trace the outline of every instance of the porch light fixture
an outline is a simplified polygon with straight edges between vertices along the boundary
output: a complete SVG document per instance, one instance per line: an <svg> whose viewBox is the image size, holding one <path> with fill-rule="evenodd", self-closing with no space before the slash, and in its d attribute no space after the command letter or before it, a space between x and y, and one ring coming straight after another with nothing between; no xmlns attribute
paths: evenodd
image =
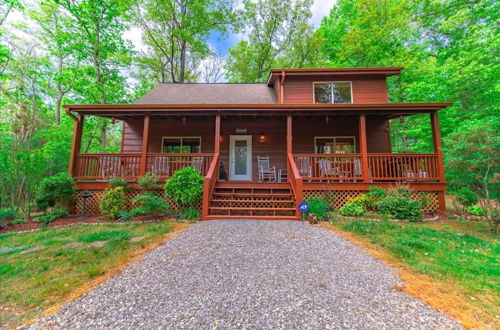
<svg viewBox="0 0 500 330"><path fill-rule="evenodd" d="M260 143L264 143L266 139L265 135L262 133L261 133L258 138L258 140Z"/></svg>

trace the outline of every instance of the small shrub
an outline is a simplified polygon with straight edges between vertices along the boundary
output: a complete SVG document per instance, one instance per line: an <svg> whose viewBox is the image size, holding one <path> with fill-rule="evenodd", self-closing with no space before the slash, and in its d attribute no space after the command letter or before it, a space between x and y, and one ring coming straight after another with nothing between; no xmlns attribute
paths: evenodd
<svg viewBox="0 0 500 330"><path fill-rule="evenodd" d="M0 228L1 228L7 224L7 221L11 221L15 219L18 215L16 211L12 209L0 209Z"/></svg>
<svg viewBox="0 0 500 330"><path fill-rule="evenodd" d="M366 194L367 198L368 198L366 207L373 210L376 210L379 202L383 197L387 196L387 191L377 186L371 186L370 185L369 190Z"/></svg>
<svg viewBox="0 0 500 330"><path fill-rule="evenodd" d="M356 197L352 198L347 202L350 203L357 203L361 205L366 209L366 208L370 208L372 205L372 201L368 194L361 194Z"/></svg>
<svg viewBox="0 0 500 330"><path fill-rule="evenodd" d="M480 216L485 216L486 214L485 210L479 206L468 206L466 210L467 212L473 215Z"/></svg>
<svg viewBox="0 0 500 330"><path fill-rule="evenodd" d="M409 187L408 185L402 184L396 184L395 186L391 186L388 190L387 192L387 196L410 198L412 191Z"/></svg>
<svg viewBox="0 0 500 330"><path fill-rule="evenodd" d="M76 192L75 182L69 174L65 173L61 173L57 175L45 178L41 182L39 189L39 195L36 202L38 207L43 210L45 210L50 207L65 207L67 202L74 201Z"/></svg>
<svg viewBox="0 0 500 330"><path fill-rule="evenodd" d="M181 218L186 219L191 221L195 221L199 219L200 217L200 213L197 209L193 208L188 208L183 211L181 215Z"/></svg>
<svg viewBox="0 0 500 330"><path fill-rule="evenodd" d="M158 188L159 185L158 184L159 178L156 176L150 173L147 173L143 176L138 178L138 185L143 189L149 189Z"/></svg>
<svg viewBox="0 0 500 330"><path fill-rule="evenodd" d="M307 200L307 201L309 205L309 214L315 216L320 220L325 220L327 217L327 213L329 206L328 202L324 199L320 198L311 198Z"/></svg>
<svg viewBox="0 0 500 330"><path fill-rule="evenodd" d="M387 196L382 198L378 204L378 211L385 217L404 220L414 221L418 221L422 219L422 205L418 202L411 199L407 197L399 196Z"/></svg>
<svg viewBox="0 0 500 330"><path fill-rule="evenodd" d="M67 209L65 208L61 208L63 209L58 209L51 212L49 213L52 215L56 218L64 218L68 217L69 213Z"/></svg>
<svg viewBox="0 0 500 330"><path fill-rule="evenodd" d="M47 224L55 220L56 218L55 216L51 214L47 214L39 217L34 218L34 221L37 221L42 223Z"/></svg>
<svg viewBox="0 0 500 330"><path fill-rule="evenodd" d="M462 188L454 193L453 195L462 206L464 210L469 206L471 206L477 203L478 203L478 199L477 194L473 191L467 188Z"/></svg>
<svg viewBox="0 0 500 330"><path fill-rule="evenodd" d="M11 221L11 224L14 225L19 224L23 224L27 222L29 220L25 218L19 218L21 219L16 219Z"/></svg>
<svg viewBox="0 0 500 330"><path fill-rule="evenodd" d="M345 204L344 205L340 210L340 213L345 216L351 216L355 217L364 215L366 211L365 207L362 203L358 202L349 202Z"/></svg>
<svg viewBox="0 0 500 330"><path fill-rule="evenodd" d="M108 217L116 219L120 211L126 210L126 196L123 187L117 187L115 188L110 188L104 191L104 195L99 204L100 210L102 214Z"/></svg>
<svg viewBox="0 0 500 330"><path fill-rule="evenodd" d="M117 215L118 220L122 222L125 222L129 220L133 217L133 215L130 211L126 210L121 210L123 211L119 211Z"/></svg>
<svg viewBox="0 0 500 330"><path fill-rule="evenodd" d="M132 201L132 205L138 206L132 210L132 215L136 216L145 215L149 215L161 213L167 210L169 206L166 200L158 196L154 195L150 193L145 193L147 194L142 194L135 197Z"/></svg>
<svg viewBox="0 0 500 330"><path fill-rule="evenodd" d="M193 207L198 202L202 199L203 193L203 178L199 171L192 167L186 167L175 172L172 178L168 179L165 185L165 190L168 196L185 208Z"/></svg>
<svg viewBox="0 0 500 330"><path fill-rule="evenodd" d="M124 191L127 191L128 189L128 183L122 178L121 178L114 177L109 180L109 186L110 188L123 187Z"/></svg>

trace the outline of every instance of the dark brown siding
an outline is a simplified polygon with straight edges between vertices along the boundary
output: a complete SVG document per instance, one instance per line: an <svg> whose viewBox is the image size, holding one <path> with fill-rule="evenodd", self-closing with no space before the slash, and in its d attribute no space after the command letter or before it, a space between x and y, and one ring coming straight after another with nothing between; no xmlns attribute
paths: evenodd
<svg viewBox="0 0 500 330"><path fill-rule="evenodd" d="M365 104L378 103L388 103L386 80L384 76L350 76L346 75L340 76L292 76L286 77L284 88L284 103L293 104L302 104L313 103L313 82L326 81L352 81L353 103Z"/></svg>

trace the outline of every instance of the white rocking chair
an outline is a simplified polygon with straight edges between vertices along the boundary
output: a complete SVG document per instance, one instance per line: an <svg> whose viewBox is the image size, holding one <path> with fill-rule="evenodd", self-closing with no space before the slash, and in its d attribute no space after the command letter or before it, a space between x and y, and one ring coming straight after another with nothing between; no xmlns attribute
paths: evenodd
<svg viewBox="0 0 500 330"><path fill-rule="evenodd" d="M277 178L276 173L276 166L270 167L269 161L269 157L267 156L258 156L259 181L262 182L266 181L266 180L270 182L276 182Z"/></svg>
<svg viewBox="0 0 500 330"><path fill-rule="evenodd" d="M302 177L312 177L312 168L311 161L310 157L306 157L302 156L301 157L297 157L297 164L299 175Z"/></svg>

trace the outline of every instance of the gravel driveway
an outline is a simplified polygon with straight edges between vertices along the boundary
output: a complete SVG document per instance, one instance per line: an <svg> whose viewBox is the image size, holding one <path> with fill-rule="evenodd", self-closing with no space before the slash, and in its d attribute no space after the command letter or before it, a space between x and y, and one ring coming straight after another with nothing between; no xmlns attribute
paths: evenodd
<svg viewBox="0 0 500 330"><path fill-rule="evenodd" d="M55 314L32 326L35 327L88 328L320 328L395 329L441 329L460 328L457 323L419 300L395 289L399 282L391 269L336 234L302 222L282 221L207 221L194 224L176 238L148 253L140 263L134 264L86 295L66 305Z"/></svg>

